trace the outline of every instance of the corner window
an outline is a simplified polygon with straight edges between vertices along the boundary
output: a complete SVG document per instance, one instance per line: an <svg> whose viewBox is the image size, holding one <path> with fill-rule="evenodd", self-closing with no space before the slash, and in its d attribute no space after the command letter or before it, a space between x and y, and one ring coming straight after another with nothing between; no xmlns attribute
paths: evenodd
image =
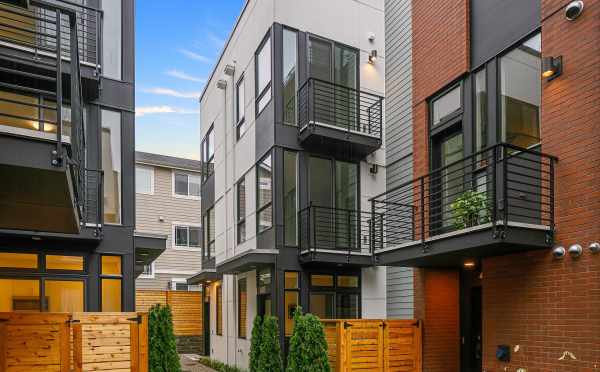
<svg viewBox="0 0 600 372"><path fill-rule="evenodd" d="M257 228L259 233L264 231L272 227L272 155L268 154L258 165L257 170L257 220L258 218Z"/></svg>
<svg viewBox="0 0 600 372"><path fill-rule="evenodd" d="M238 182L237 187L237 240L238 244L243 243L246 239L246 188L245 177Z"/></svg>
<svg viewBox="0 0 600 372"><path fill-rule="evenodd" d="M154 168L148 167L136 166L136 193L145 194L154 194Z"/></svg>
<svg viewBox="0 0 600 372"><path fill-rule="evenodd" d="M244 76L242 76L236 85L236 100L237 104L236 109L236 134L238 140L244 134L246 130L245 115L245 83Z"/></svg>
<svg viewBox="0 0 600 372"><path fill-rule="evenodd" d="M174 227L173 240L175 248L200 248L200 226L195 226L175 225Z"/></svg>
<svg viewBox="0 0 600 372"><path fill-rule="evenodd" d="M174 172L173 175L174 181L174 196L197 198L201 197L200 196L200 185L201 181L199 176L189 174L180 172Z"/></svg>
<svg viewBox="0 0 600 372"><path fill-rule="evenodd" d="M247 339L247 289L246 278L238 279L238 338Z"/></svg>
<svg viewBox="0 0 600 372"><path fill-rule="evenodd" d="M296 109L297 105L296 101L297 83L297 32L289 29L283 29L283 56L282 60L283 68L282 80L283 88L283 120L284 124L295 125L297 124L296 117Z"/></svg>
<svg viewBox="0 0 600 372"><path fill-rule="evenodd" d="M532 147L540 142L541 69L541 35L537 34L500 58L500 98L502 141L524 148Z"/></svg>
<svg viewBox="0 0 600 372"><path fill-rule="evenodd" d="M102 121L101 142L101 150L102 156L101 161L104 174L103 182L104 190L104 197L103 201L104 205L104 223L121 224L121 163L122 159L121 154L121 113L102 109L101 114Z"/></svg>
<svg viewBox="0 0 600 372"><path fill-rule="evenodd" d="M268 35L263 41L258 50L255 57L256 69L256 115L258 116L267 105L271 99L271 42L270 35Z"/></svg>
<svg viewBox="0 0 600 372"><path fill-rule="evenodd" d="M446 119L455 114L461 111L462 107L461 87L462 86L458 85L452 89L433 101L432 106L432 126L436 126Z"/></svg>
<svg viewBox="0 0 600 372"><path fill-rule="evenodd" d="M288 151L284 151L284 172L283 187L284 191L283 200L285 246L293 246L297 245L297 172L298 156L296 152Z"/></svg>

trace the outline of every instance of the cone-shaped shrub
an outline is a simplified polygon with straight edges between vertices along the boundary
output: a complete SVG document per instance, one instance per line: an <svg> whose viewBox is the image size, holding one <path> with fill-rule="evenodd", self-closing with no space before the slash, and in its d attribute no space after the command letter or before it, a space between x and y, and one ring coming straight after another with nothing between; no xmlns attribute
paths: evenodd
<svg viewBox="0 0 600 372"><path fill-rule="evenodd" d="M169 306L163 306L156 304L150 309L149 316L149 368L150 372L181 372L180 360L176 348L176 342L173 330L172 315L171 310Z"/></svg>
<svg viewBox="0 0 600 372"><path fill-rule="evenodd" d="M261 316L256 316L254 320L253 325L251 337L251 343L249 357L249 372L259 372L259 363L260 347L262 340L262 335L263 325Z"/></svg>
<svg viewBox="0 0 600 372"><path fill-rule="evenodd" d="M270 316L265 316L263 320L261 341L260 346L260 354L258 360L258 372L282 372L282 367L281 350L280 345L278 319L276 317Z"/></svg>
<svg viewBox="0 0 600 372"><path fill-rule="evenodd" d="M328 349L323 326L318 317L311 314L307 314L303 315L299 306L295 312L294 317L295 323L293 333L290 342L290 348L287 361L287 372L331 372L327 351Z"/></svg>

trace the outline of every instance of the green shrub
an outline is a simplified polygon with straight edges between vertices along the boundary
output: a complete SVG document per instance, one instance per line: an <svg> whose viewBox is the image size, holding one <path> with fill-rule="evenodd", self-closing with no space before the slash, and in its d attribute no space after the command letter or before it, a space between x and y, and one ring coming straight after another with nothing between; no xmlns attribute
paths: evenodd
<svg viewBox="0 0 600 372"><path fill-rule="evenodd" d="M278 319L272 316L265 316L262 325L262 331L258 361L258 365L257 372L282 372L282 365Z"/></svg>
<svg viewBox="0 0 600 372"><path fill-rule="evenodd" d="M169 306L163 306L156 304L150 309L149 316L149 368L150 372L181 372L180 360L176 348L176 342L173 330L172 315L171 310Z"/></svg>
<svg viewBox="0 0 600 372"><path fill-rule="evenodd" d="M204 358L200 358L199 362L204 365L213 369L219 372L244 372L244 370L234 366L227 365L217 360L212 359L202 357Z"/></svg>
<svg viewBox="0 0 600 372"><path fill-rule="evenodd" d="M487 199L485 194L472 191L465 191L450 205L456 229L462 229L476 226L482 223L486 223L490 221L489 209Z"/></svg>
<svg viewBox="0 0 600 372"><path fill-rule="evenodd" d="M299 306L295 312L294 317L295 323L293 333L291 337L286 372L331 372L327 352L328 349L323 326L318 317L311 314L307 314L303 315Z"/></svg>
<svg viewBox="0 0 600 372"><path fill-rule="evenodd" d="M259 359L262 336L263 325L261 316L256 316L254 320L253 325L251 336L251 343L249 357L249 368L250 372L255 372L259 371Z"/></svg>

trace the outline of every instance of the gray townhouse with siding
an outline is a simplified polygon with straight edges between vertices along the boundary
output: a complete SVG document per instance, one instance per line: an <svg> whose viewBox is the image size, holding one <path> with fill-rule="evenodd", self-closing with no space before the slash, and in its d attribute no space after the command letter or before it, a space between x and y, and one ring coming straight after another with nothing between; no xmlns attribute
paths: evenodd
<svg viewBox="0 0 600 372"><path fill-rule="evenodd" d="M166 237L167 248L155 262L145 266L143 272L136 281L136 290L197 290L198 286L188 285L186 279L201 269L201 247L202 243L200 187L201 182L199 161L137 151L136 156L136 231L141 234L153 234Z"/></svg>

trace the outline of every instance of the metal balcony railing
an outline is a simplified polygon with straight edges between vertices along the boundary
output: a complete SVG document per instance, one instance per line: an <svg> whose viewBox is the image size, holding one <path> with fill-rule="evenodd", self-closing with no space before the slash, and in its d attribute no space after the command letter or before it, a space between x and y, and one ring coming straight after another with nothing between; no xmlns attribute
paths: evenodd
<svg viewBox="0 0 600 372"><path fill-rule="evenodd" d="M0 41L32 49L37 54L51 56L56 56L58 49L62 57L69 59L73 56L71 50L72 37L71 33L76 31L80 62L94 65L98 70L101 62L102 11L98 9L81 4L66 0L30 0L27 8L0 1ZM57 11L60 11L60 26L58 28Z"/></svg>
<svg viewBox="0 0 600 372"><path fill-rule="evenodd" d="M310 77L300 88L298 92L298 113L299 129L302 130L313 125L325 126L351 133L363 135L381 139L382 132L383 104L383 98L377 95Z"/></svg>
<svg viewBox="0 0 600 372"><path fill-rule="evenodd" d="M381 222L381 218L374 218L371 212L316 206L311 206L299 211L298 225L300 253L323 251L328 251L351 254L369 254L373 252L373 243L371 239L375 235L373 230L377 229L374 224Z"/></svg>
<svg viewBox="0 0 600 372"><path fill-rule="evenodd" d="M397 247L449 234L464 232L483 227L492 227L495 235L501 235L509 224L527 227L546 229L551 237L554 230L554 177L555 157L535 151L521 148L508 144L498 144L401 185L371 199L372 213L382 220L373 231L372 241L376 249Z"/></svg>

